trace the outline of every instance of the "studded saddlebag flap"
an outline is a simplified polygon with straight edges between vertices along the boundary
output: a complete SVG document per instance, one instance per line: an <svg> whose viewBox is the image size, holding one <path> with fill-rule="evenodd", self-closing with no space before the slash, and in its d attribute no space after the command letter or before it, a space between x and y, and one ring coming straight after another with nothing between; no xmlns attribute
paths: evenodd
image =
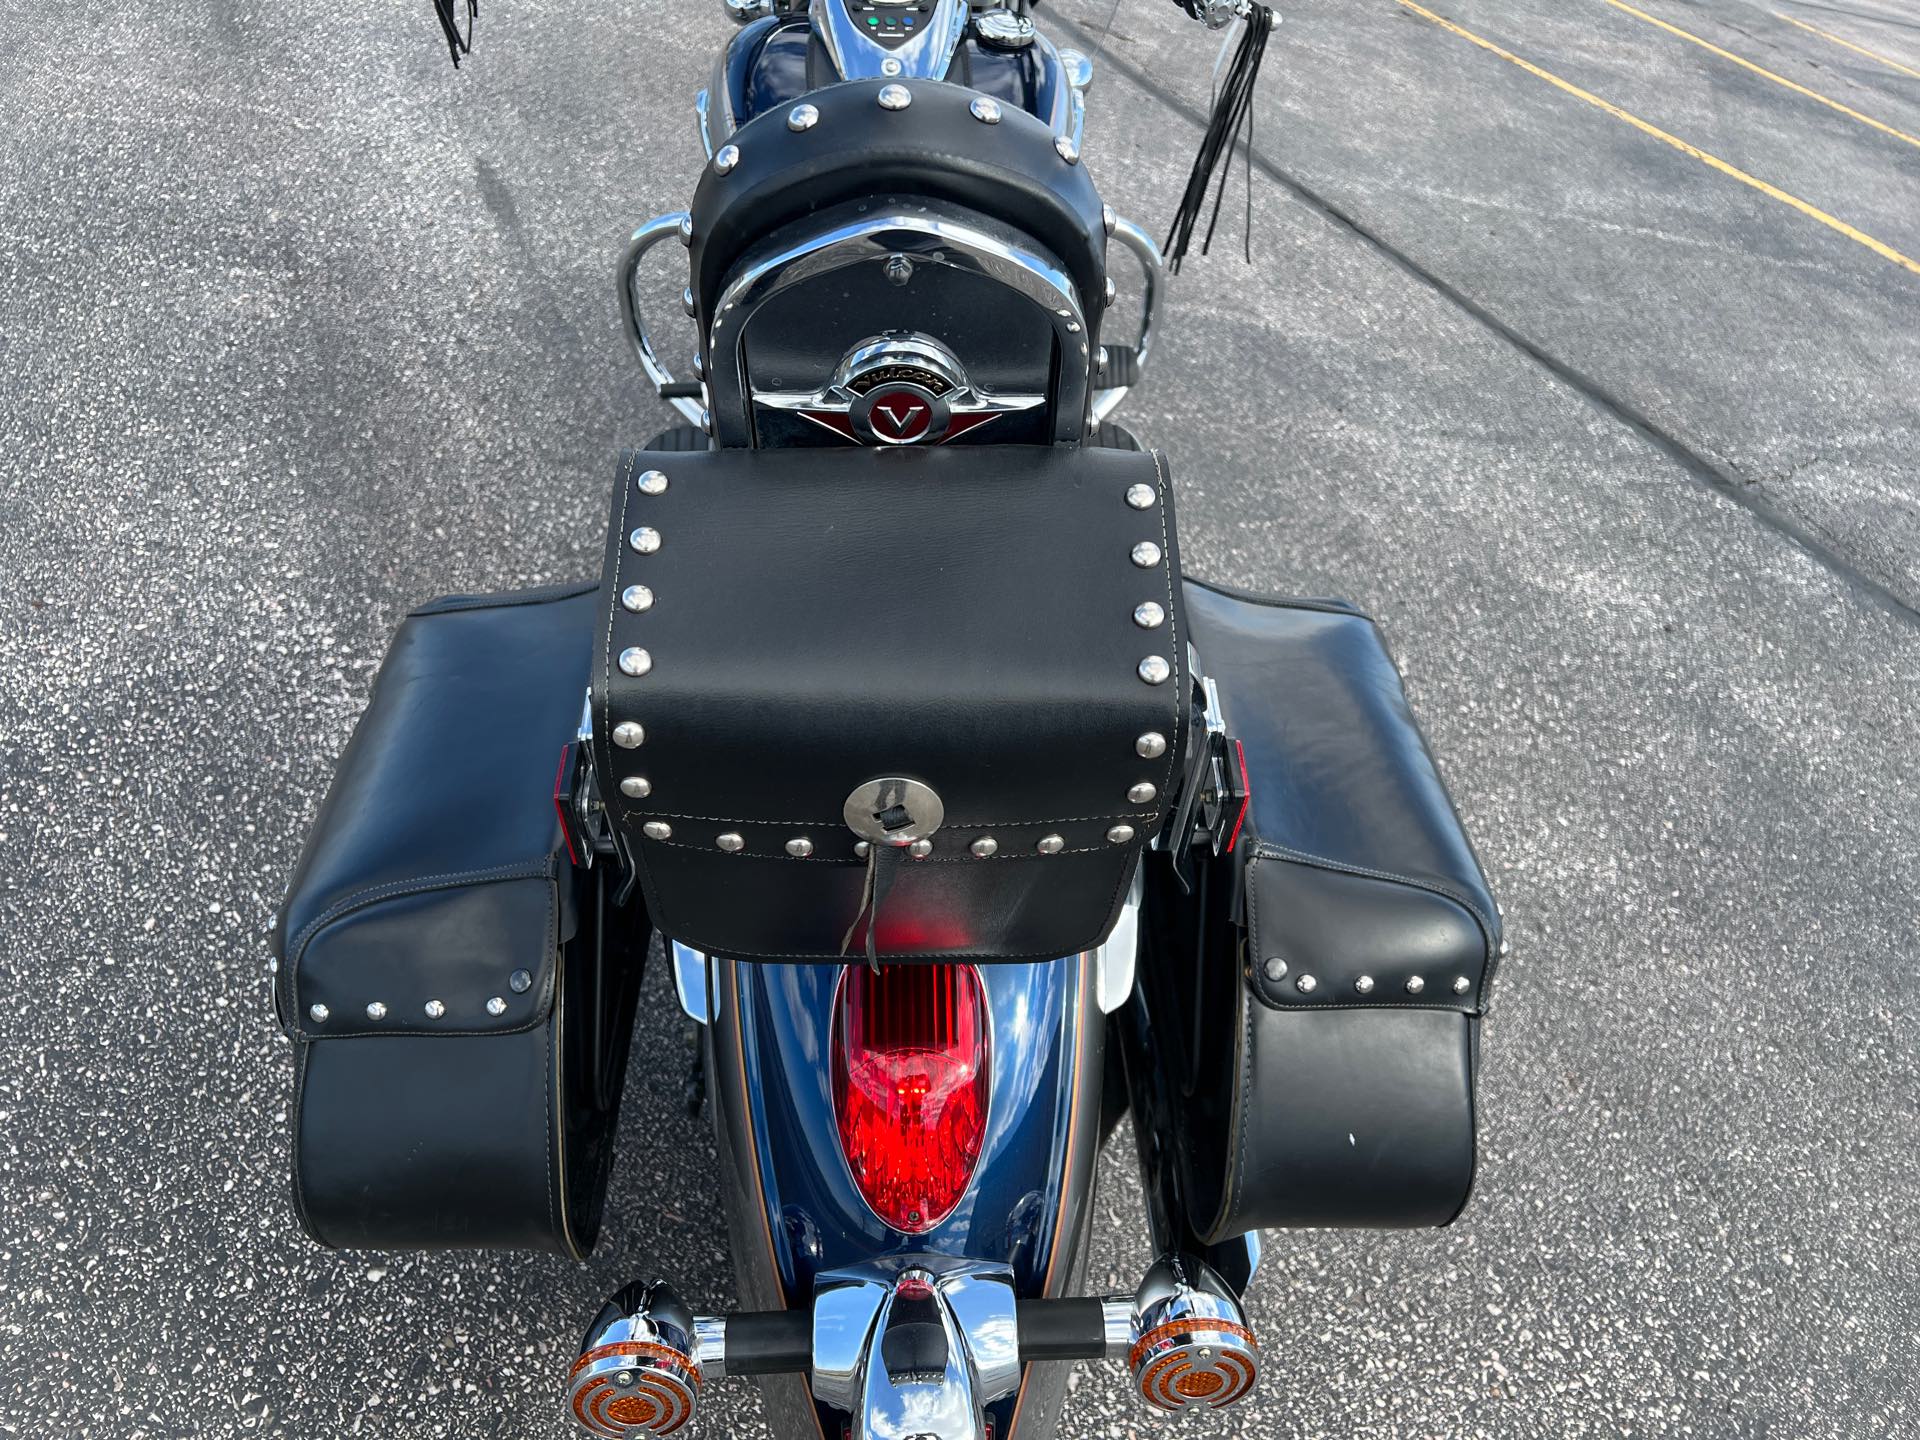
<svg viewBox="0 0 1920 1440"><path fill-rule="evenodd" d="M581 1259L596 1238L637 987L649 935L638 905L616 910L602 893L610 867L582 868L572 861L556 815L556 766L579 727L597 613L595 586L444 600L414 612L401 627L311 833L276 929L276 1006L295 1044L294 1200L305 1229L324 1245L353 1248L538 1248Z"/></svg>
<svg viewBox="0 0 1920 1440"><path fill-rule="evenodd" d="M1190 895L1163 873L1149 877L1148 1005L1180 1023L1155 1025L1164 1063L1186 1078L1174 1146L1185 1208L1196 1231L1209 1242L1269 1226L1405 1227L1448 1224L1466 1203L1475 1168L1474 1079L1479 1023L1500 928L1495 902L1408 705L1398 673L1370 619L1338 603L1263 599L1187 582L1187 613L1202 672L1214 679L1233 761L1243 754L1250 804L1231 852L1203 862Z"/></svg>
<svg viewBox="0 0 1920 1440"><path fill-rule="evenodd" d="M1161 822L1182 749L1186 670L1169 479L1158 455L1108 450L975 446L969 449L724 451L626 456L614 496L594 693L597 761L611 813L637 859L649 910L662 932L700 949L740 958L824 961L864 955L1012 960L1066 955L1096 944L1111 930L1142 845Z"/></svg>

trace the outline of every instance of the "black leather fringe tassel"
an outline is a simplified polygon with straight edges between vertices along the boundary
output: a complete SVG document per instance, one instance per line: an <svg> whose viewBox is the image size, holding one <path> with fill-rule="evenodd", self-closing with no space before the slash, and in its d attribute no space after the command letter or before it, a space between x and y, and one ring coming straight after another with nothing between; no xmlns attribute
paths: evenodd
<svg viewBox="0 0 1920 1440"><path fill-rule="evenodd" d="M435 9L443 30L453 64L457 70L463 55L471 52L473 27L478 11L478 0L434 0ZM466 13L464 33L461 28L456 12L463 5Z"/></svg>
<svg viewBox="0 0 1920 1440"><path fill-rule="evenodd" d="M1208 253L1228 181L1223 160L1230 162L1235 144L1243 137L1247 170L1246 258L1251 263L1251 154L1253 139L1253 95L1275 18L1272 8L1255 3L1247 16L1241 39L1219 89L1200 148L1164 247L1169 270L1177 273L1188 252L1193 232L1207 203L1207 194L1217 170L1222 172L1201 246L1201 253Z"/></svg>

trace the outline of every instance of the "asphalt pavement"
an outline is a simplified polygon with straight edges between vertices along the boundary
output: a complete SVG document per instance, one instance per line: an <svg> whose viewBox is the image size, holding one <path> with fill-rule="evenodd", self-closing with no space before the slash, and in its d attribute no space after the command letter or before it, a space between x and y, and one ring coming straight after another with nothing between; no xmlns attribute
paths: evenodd
<svg viewBox="0 0 1920 1440"><path fill-rule="evenodd" d="M1480 1184L1464 1219L1441 1233L1270 1233L1252 1304L1268 1359L1261 1389L1220 1430L1259 1437L1872 1437L1920 1434L1920 939L1920 22L1893 0L1305 0L1285 6L1259 106L1249 267L1237 173L1218 241L1176 280L1150 379L1122 414L1175 465L1188 567L1232 584L1354 598L1380 617L1505 908L1514 945L1485 1028ZM679 1106L687 1041L664 974L649 976L602 1249L581 1268L539 1257L330 1255L301 1238L286 1201L291 1059L267 1008L264 929L390 631L420 598L592 574L613 450L667 423L623 348L609 280L622 238L640 218L684 205L700 155L689 106L729 25L716 5L489 0L471 67L451 73L426 3L290 9L235 0L139 9L0 0L0 995L0 1434L12 1437L563 1436L560 1384L581 1326L605 1293L639 1271L669 1272L703 1305L731 1301L710 1133ZM1086 160L1116 208L1162 229L1197 141L1216 44L1161 0L1061 0L1040 18L1098 57ZM1128 1289L1148 1259L1126 1136L1106 1154L1093 1283ZM1118 1438L1160 1431L1102 1366L1081 1373L1062 1435ZM751 1389L720 1386L702 1434L763 1435Z"/></svg>

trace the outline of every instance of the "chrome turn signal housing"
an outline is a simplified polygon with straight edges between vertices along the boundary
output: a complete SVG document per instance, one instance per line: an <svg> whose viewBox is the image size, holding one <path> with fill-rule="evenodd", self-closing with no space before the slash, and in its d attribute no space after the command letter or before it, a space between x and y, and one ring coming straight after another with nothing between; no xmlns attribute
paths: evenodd
<svg viewBox="0 0 1920 1440"><path fill-rule="evenodd" d="M631 1284L612 1298L590 1328L580 1356L570 1371L570 1410L584 1431L603 1440L636 1440L643 1436L670 1436L684 1427L695 1415L704 1374L698 1358L694 1316L666 1284Z"/></svg>
<svg viewBox="0 0 1920 1440"><path fill-rule="evenodd" d="M1192 1256L1169 1255L1156 1262L1141 1282L1134 1304L1127 1361L1134 1386L1141 1399L1154 1408L1169 1411L1224 1407L1249 1395L1257 1379L1259 1349L1243 1310L1230 1287L1213 1270Z"/></svg>

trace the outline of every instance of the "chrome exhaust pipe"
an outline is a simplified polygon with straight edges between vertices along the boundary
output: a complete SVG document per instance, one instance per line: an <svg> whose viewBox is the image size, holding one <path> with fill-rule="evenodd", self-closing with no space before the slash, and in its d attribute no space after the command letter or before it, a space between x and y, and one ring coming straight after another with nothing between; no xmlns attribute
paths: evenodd
<svg viewBox="0 0 1920 1440"><path fill-rule="evenodd" d="M602 1440L637 1440L644 1436L670 1436L694 1418L704 1377L696 1319L665 1282L634 1282L611 1298L590 1327L570 1376L569 1406L578 1425Z"/></svg>
<svg viewBox="0 0 1920 1440"><path fill-rule="evenodd" d="M1252 1391L1258 1375L1258 1345L1241 1304L1229 1285L1209 1267L1193 1256L1175 1254L1163 1257L1150 1268L1137 1291L1132 1308L1127 1363L1136 1393L1148 1405L1167 1412L1221 1407L1239 1401Z"/></svg>

